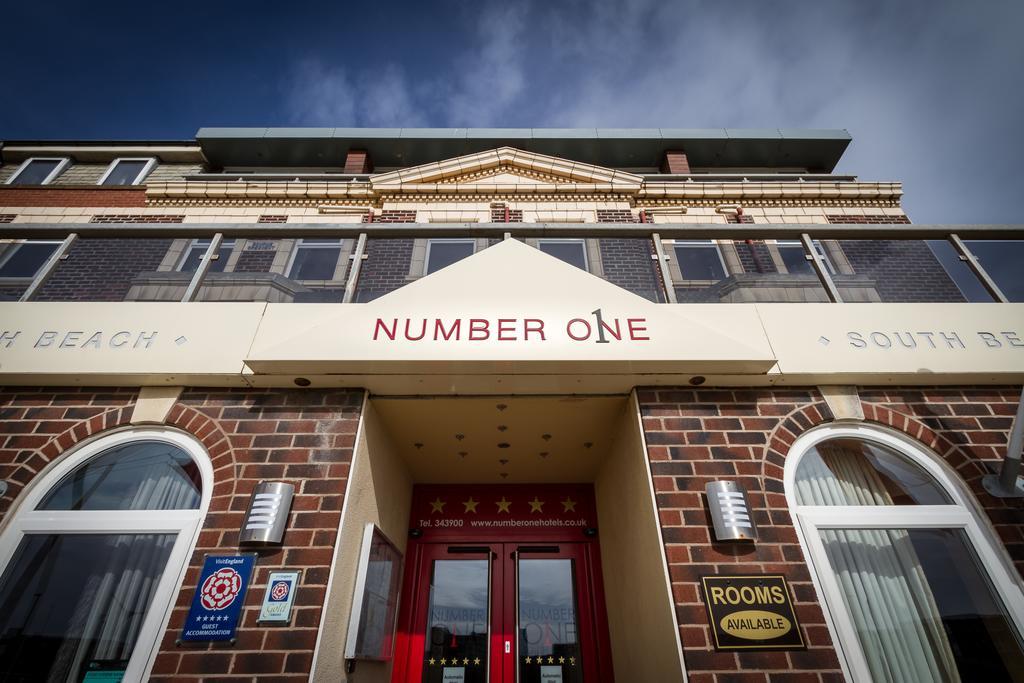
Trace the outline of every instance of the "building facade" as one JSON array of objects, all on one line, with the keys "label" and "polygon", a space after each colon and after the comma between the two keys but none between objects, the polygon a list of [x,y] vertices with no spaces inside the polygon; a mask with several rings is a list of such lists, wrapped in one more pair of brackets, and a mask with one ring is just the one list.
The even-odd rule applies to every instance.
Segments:
[{"label": "building facade", "polygon": [[1024,427],[1024,281],[1019,272],[1022,226],[912,224],[901,207],[902,185],[832,172],[851,140],[846,131],[397,129],[201,129],[192,141],[4,142],[0,159],[0,669],[9,681],[374,681],[579,683],[585,681],[1024,681],[1024,486],[1015,478]]}]

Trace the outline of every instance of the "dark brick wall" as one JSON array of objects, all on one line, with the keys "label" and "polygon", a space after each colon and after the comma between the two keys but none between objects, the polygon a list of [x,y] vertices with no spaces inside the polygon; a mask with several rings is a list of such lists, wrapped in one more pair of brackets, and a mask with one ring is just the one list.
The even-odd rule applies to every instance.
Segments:
[{"label": "dark brick wall", "polygon": [[6,285],[0,286],[0,301],[17,301],[27,288],[27,284],[22,285]]},{"label": "dark brick wall", "polygon": [[[692,682],[842,681],[839,664],[786,501],[782,470],[791,445],[802,432],[834,418],[815,389],[652,389],[640,389],[638,395],[689,678]],[[992,498],[981,488],[981,476],[1002,458],[1020,387],[964,388],[864,389],[861,394],[866,421],[899,430],[936,452],[963,478],[996,529],[1019,572],[1024,573],[1024,501]],[[700,575],[731,574],[745,572],[784,574],[789,582],[808,648],[796,652],[735,653],[714,651],[699,587]],[[723,478],[735,481],[746,489],[760,536],[755,545],[712,542],[703,491],[707,482]]]},{"label": "dark brick wall", "polygon": [[628,209],[616,209],[612,210],[604,209],[599,209],[596,211],[597,217],[597,222],[602,223],[638,223],[639,219],[634,215],[632,211]]},{"label": "dark brick wall", "polygon": [[379,213],[374,215],[371,222],[368,215],[362,218],[362,223],[372,222],[375,223],[414,223],[416,219],[416,210],[384,210]]},{"label": "dark brick wall", "polygon": [[172,239],[132,238],[86,238],[77,240],[71,248],[68,259],[60,262],[50,279],[34,297],[35,301],[122,301],[128,293],[132,279],[139,273],[156,271],[172,243]]},{"label": "dark brick wall", "polygon": [[[184,392],[168,417],[168,425],[191,433],[203,443],[212,461],[214,478],[211,503],[159,648],[150,681],[197,683],[201,680],[304,682],[308,679],[336,541],[360,411],[361,391],[271,390],[264,391],[195,389]],[[136,395],[133,390],[48,389],[0,389],[0,477],[11,485],[0,501],[0,518],[6,514],[15,498],[42,468],[81,441],[128,424]],[[254,485],[262,479],[294,483],[296,490],[283,545],[260,550],[253,581],[248,590],[235,643],[175,645],[195,589],[205,554],[234,554],[251,549],[237,547],[238,531]],[[292,624],[285,628],[256,624],[269,573],[286,568],[302,570],[293,608]]]},{"label": "dark brick wall", "polygon": [[778,272],[770,253],[762,240],[752,240],[748,241],[733,241],[744,272],[749,273],[774,273]]},{"label": "dark brick wall", "polygon": [[370,301],[407,284],[414,243],[410,237],[401,239],[368,239],[366,246],[366,257],[362,264],[356,291],[356,302]]},{"label": "dark brick wall", "polygon": [[167,223],[182,223],[184,219],[184,215],[169,215],[127,214],[99,214],[94,216],[90,219],[90,223]]},{"label": "dark brick wall", "polygon": [[120,188],[79,187],[58,189],[49,187],[12,187],[8,188],[0,188],[0,206],[53,207],[146,207],[145,188],[134,187]]},{"label": "dark brick wall", "polygon": [[[270,272],[276,253],[274,249],[252,249],[247,247],[240,255],[232,272],[265,273]],[[271,243],[276,245],[276,241]]]},{"label": "dark brick wall", "polygon": [[[490,206],[490,220],[495,223],[506,222],[506,205],[501,203],[492,203]],[[519,223],[523,221],[523,210],[507,209],[507,222],[514,222]]]},{"label": "dark brick wall", "polygon": [[651,240],[646,238],[611,238],[599,240],[599,244],[604,278],[612,283],[655,302],[664,302],[665,299],[656,262],[652,257],[654,252]]},{"label": "dark brick wall", "polygon": [[[883,302],[962,302],[967,301],[955,283],[935,256],[926,242],[918,240],[840,240],[839,244],[856,274],[868,277],[875,281],[875,288]],[[907,216],[891,216],[878,214],[861,216],[827,215],[828,222],[842,224],[911,224]]]}]

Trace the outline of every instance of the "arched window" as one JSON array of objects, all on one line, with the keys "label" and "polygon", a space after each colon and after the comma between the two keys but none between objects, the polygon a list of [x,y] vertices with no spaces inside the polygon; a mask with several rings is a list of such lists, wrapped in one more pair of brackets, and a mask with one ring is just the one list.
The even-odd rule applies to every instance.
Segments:
[{"label": "arched window", "polygon": [[212,468],[202,447],[189,436],[168,430],[149,429],[120,432],[86,444],[48,468],[27,490],[0,538],[0,680],[70,682],[97,680],[143,681],[152,662],[208,503],[212,486]]},{"label": "arched window", "polygon": [[889,431],[865,426],[833,426],[808,432],[794,443],[786,465],[786,492],[805,548],[811,560],[815,582],[849,678],[856,681],[929,683],[933,681],[1024,681],[1024,594],[1013,567],[995,548],[990,534],[982,527],[967,493],[957,482],[956,475],[918,445]]}]

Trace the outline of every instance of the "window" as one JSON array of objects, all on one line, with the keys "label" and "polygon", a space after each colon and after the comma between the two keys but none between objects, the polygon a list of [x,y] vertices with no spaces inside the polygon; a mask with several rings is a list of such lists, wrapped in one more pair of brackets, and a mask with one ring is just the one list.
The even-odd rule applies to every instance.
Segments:
[{"label": "window", "polygon": [[539,239],[536,244],[540,250],[568,263],[584,270],[588,270],[588,264],[586,247],[584,239]]},{"label": "window", "polygon": [[830,613],[833,642],[841,647],[850,680],[895,681],[1024,681],[1024,646],[1021,639],[1024,603],[1018,581],[1010,574],[978,522],[970,502],[943,467],[918,446],[888,431],[860,426],[819,428],[795,441],[786,468],[786,492],[815,572],[816,584]]},{"label": "window", "polygon": [[711,240],[685,241],[675,240],[674,249],[679,270],[683,280],[692,281],[718,281],[724,279],[727,275],[724,261],[716,243]]},{"label": "window", "polygon": [[472,255],[475,251],[476,244],[475,240],[467,239],[430,239],[427,246],[425,274],[430,274]]},{"label": "window", "polygon": [[103,671],[127,680],[144,680],[157,650],[178,587],[209,502],[213,469],[198,442],[178,432],[151,429],[117,433],[85,445],[62,459],[23,495],[23,501],[0,539],[0,680],[88,681],[87,672]]},{"label": "window", "polygon": [[156,164],[156,158],[122,158],[112,162],[97,184],[108,186],[120,186],[137,185],[144,179]]},{"label": "window", "polygon": [[33,158],[26,160],[8,180],[7,184],[28,185],[44,185],[54,181],[70,162],[70,158],[60,157],[58,158]]},{"label": "window", "polygon": [[[197,239],[192,241],[184,253],[178,267],[179,272],[195,272],[211,243],[211,239]],[[212,273],[224,271],[235,245],[235,239],[222,240],[219,248],[210,266],[208,272]]]},{"label": "window", "polygon": [[0,278],[33,278],[60,245],[62,241],[44,241],[24,241],[13,244],[5,251],[0,253]]},{"label": "window", "polygon": [[288,278],[299,281],[333,281],[341,278],[343,273],[339,271],[339,261],[342,250],[342,239],[302,239],[297,241],[288,270]]},{"label": "window", "polygon": [[[783,263],[790,274],[801,274],[814,275],[815,271],[811,262],[807,260],[802,242],[798,240],[780,240],[775,243]],[[812,243],[818,255],[822,258],[827,270],[831,274],[835,274],[835,270],[827,253],[819,241],[815,240]]]}]

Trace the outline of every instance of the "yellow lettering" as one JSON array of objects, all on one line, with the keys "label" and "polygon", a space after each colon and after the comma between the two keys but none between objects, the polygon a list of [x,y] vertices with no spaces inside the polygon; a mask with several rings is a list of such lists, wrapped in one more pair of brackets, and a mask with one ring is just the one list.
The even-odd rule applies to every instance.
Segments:
[{"label": "yellow lettering", "polygon": [[773,597],[776,604],[783,604],[786,602],[784,594],[780,586],[771,586],[771,592]]},{"label": "yellow lettering", "polygon": [[720,587],[711,587],[710,590],[711,599],[714,604],[721,604],[725,602],[723,589]]}]

